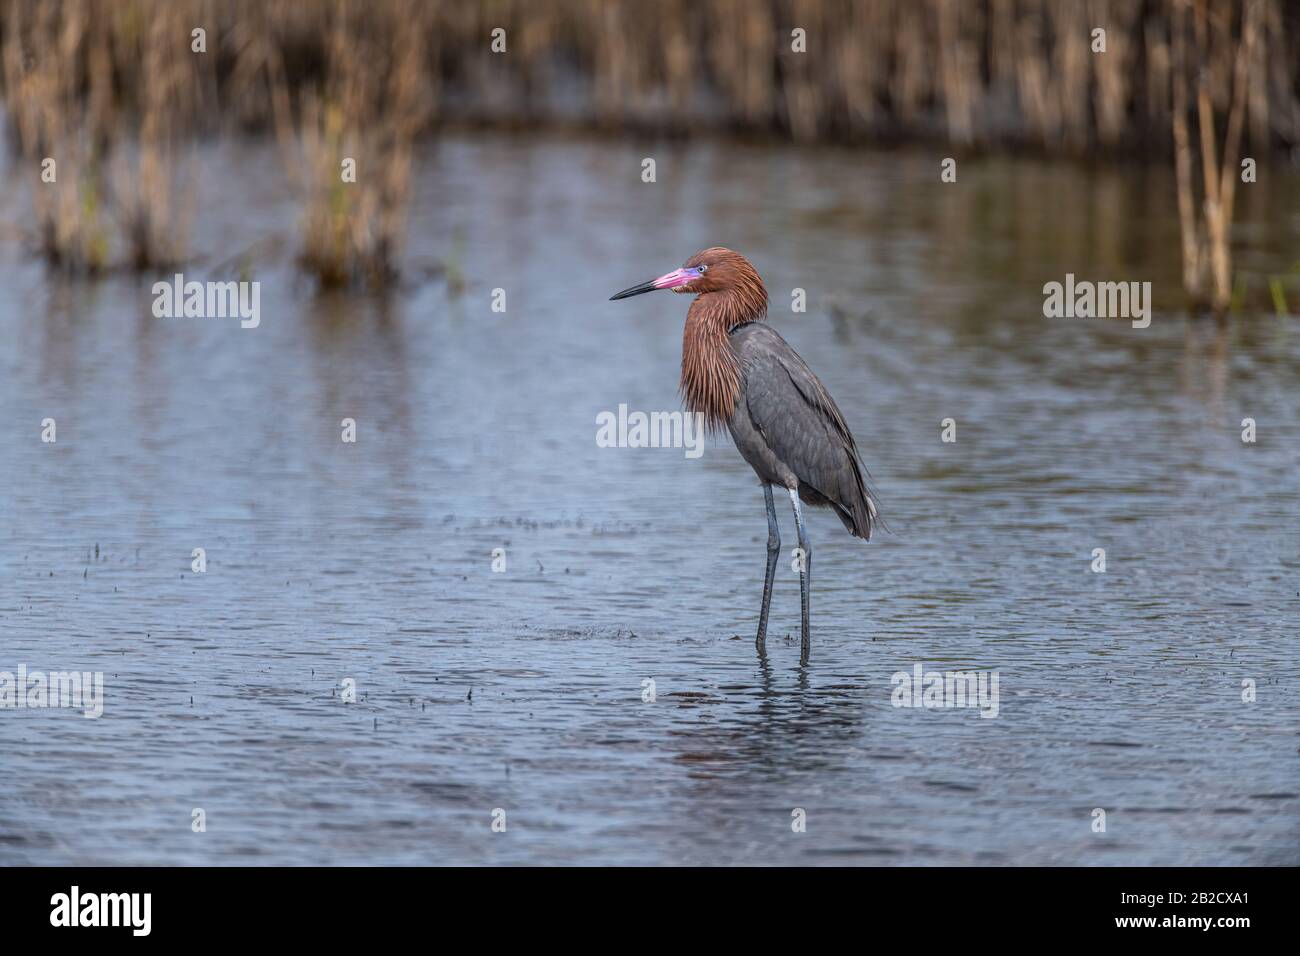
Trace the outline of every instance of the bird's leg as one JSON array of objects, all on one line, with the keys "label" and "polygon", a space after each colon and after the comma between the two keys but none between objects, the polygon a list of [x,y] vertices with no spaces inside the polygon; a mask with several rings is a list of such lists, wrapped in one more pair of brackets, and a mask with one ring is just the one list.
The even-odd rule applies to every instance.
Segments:
[{"label": "bird's leg", "polygon": [[760,655],[765,654],[765,639],[775,572],[780,554],[780,539],[771,483],[764,482],[763,486],[767,513],[768,527],[767,557],[762,602],[756,641],[756,647]]},{"label": "bird's leg", "polygon": [[807,663],[810,650],[810,603],[811,545],[807,535],[797,488],[789,489],[792,502],[798,538],[801,594],[801,663]]}]

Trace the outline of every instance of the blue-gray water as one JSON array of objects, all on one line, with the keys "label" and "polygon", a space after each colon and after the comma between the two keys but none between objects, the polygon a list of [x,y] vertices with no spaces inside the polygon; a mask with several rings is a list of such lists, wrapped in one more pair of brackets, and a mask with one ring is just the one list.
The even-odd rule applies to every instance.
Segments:
[{"label": "blue-gray water", "polygon": [[[1300,322],[1248,311],[1225,333],[1175,312],[1180,270],[1174,200],[1164,168],[962,162],[958,184],[940,184],[935,155],[469,136],[421,146],[409,235],[410,281],[386,300],[317,294],[291,265],[299,211],[271,148],[225,145],[202,152],[190,278],[239,278],[225,261],[257,243],[251,275],[261,282],[261,323],[151,316],[153,275],[72,282],[49,274],[12,241],[0,256],[0,669],[104,671],[104,716],[54,709],[0,710],[0,863],[476,863],[1271,864],[1300,862],[1300,727],[1297,686]],[[865,544],[816,511],[812,662],[798,667],[798,589],[788,508],[766,665],[752,648],[767,533],[760,488],[724,434],[692,460],[679,449],[597,448],[596,416],[607,409],[674,410],[685,297],[663,294],[610,303],[607,297],[717,243],[752,258],[772,292],[771,320],[828,384],[857,436],[894,532]],[[1243,269],[1284,271],[1300,237],[1297,183],[1280,172],[1240,208]],[[1153,282],[1153,323],[1043,318],[1041,287],[1065,277]],[[998,671],[1000,714],[893,707],[891,675],[914,666]],[[421,278],[435,260],[453,260],[465,290]],[[658,184],[640,182],[642,156],[658,157]],[[23,199],[8,197],[4,217],[24,221]],[[357,420],[357,443],[340,441],[341,419]],[[791,312],[793,288],[806,289],[807,313]],[[57,420],[57,442],[40,441],[44,418]],[[955,419],[957,442],[941,442],[942,419]],[[1258,441],[1240,440],[1245,417],[1257,421]],[[1094,548],[1106,549],[1106,573],[1091,571]]]}]

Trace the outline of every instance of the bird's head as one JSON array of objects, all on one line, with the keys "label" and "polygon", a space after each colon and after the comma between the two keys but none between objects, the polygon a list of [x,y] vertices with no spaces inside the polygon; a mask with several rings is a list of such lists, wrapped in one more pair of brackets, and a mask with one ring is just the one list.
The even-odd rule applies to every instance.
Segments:
[{"label": "bird's head", "polygon": [[749,261],[738,253],[723,247],[712,247],[693,254],[681,267],[657,278],[626,289],[612,296],[612,301],[654,291],[671,290],[675,292],[695,294],[722,293],[736,297],[746,310],[758,317],[766,310],[767,296],[763,282]]}]

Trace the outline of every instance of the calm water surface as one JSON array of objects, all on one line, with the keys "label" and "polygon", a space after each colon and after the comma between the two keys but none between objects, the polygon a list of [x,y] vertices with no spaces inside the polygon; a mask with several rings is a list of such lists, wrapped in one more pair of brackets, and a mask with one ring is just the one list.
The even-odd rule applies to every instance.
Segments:
[{"label": "calm water surface", "polygon": [[[1177,314],[1178,236],[1166,170],[963,162],[958,184],[941,185],[932,155],[476,137],[444,139],[421,148],[409,241],[410,281],[386,300],[318,294],[292,270],[296,204],[270,148],[221,146],[201,155],[192,278],[236,278],[228,261],[246,251],[261,288],[262,323],[151,317],[151,275],[72,283],[51,276],[10,241],[0,256],[0,669],[104,671],[105,716],[92,721],[70,710],[0,710],[0,863],[448,864],[453,863],[1292,864],[1300,862],[1300,768],[1296,638],[1300,607],[1300,322],[1250,314],[1226,334]],[[817,511],[813,660],[798,666],[798,577],[782,562],[765,663],[752,649],[767,534],[760,488],[724,435],[692,461],[679,449],[598,449],[595,416],[612,409],[674,410],[685,298],[663,294],[610,304],[607,297],[717,243],[752,257],[772,291],[771,320],[827,382],[859,439],[894,533],[863,544]],[[1153,324],[1043,318],[1041,286],[1065,276],[1153,282]],[[929,669],[997,669],[1000,716],[892,707],[890,675],[920,662]],[[1243,197],[1244,269],[1282,272],[1300,247],[1300,186],[1285,177]],[[459,295],[425,266],[450,257],[465,280]],[[640,183],[640,158],[654,151],[660,183]],[[57,444],[38,440],[44,417],[57,419]],[[358,421],[356,445],[339,441],[344,417]],[[1258,442],[1240,441],[1242,418],[1257,420]],[[207,549],[207,573],[190,571],[193,548]],[[807,290],[808,312],[791,313],[793,288]],[[942,419],[956,419],[957,443],[940,442]],[[1090,572],[1093,548],[1106,549],[1106,573]],[[5,218],[24,221],[22,199],[7,199]],[[357,703],[340,702],[343,679],[356,680]],[[1092,833],[1092,809],[1107,810],[1107,832]],[[806,810],[807,832],[791,832],[792,809]],[[207,832],[190,832],[193,809],[206,811]],[[490,311],[494,288],[506,290],[507,312]],[[506,810],[507,832],[491,832],[493,809]]]}]

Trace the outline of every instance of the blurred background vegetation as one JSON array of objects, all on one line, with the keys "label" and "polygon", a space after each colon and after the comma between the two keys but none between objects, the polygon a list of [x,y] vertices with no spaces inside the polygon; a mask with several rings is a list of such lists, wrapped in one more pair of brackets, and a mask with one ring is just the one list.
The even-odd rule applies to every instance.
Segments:
[{"label": "blurred background vegetation", "polygon": [[[184,144],[240,133],[276,136],[303,205],[297,261],[324,285],[380,285],[392,278],[402,249],[413,145],[419,137],[450,126],[565,127],[688,137],[703,133],[851,144],[933,143],[956,155],[995,150],[1166,162],[1178,177],[1184,282],[1191,305],[1225,311],[1234,291],[1229,239],[1239,159],[1245,154],[1262,164],[1290,159],[1300,144],[1300,7],[1277,0],[381,0],[305,3],[276,0],[7,0],[0,5],[4,101],[13,136],[35,186],[43,157],[57,157],[60,181],[76,188],[36,191],[33,244],[50,263],[76,272],[158,267],[184,261],[191,209]],[[340,187],[339,159],[364,154],[367,173],[351,188]],[[195,28],[205,30],[205,53],[193,52]],[[1105,29],[1105,52],[1094,52],[1096,28]]]}]

